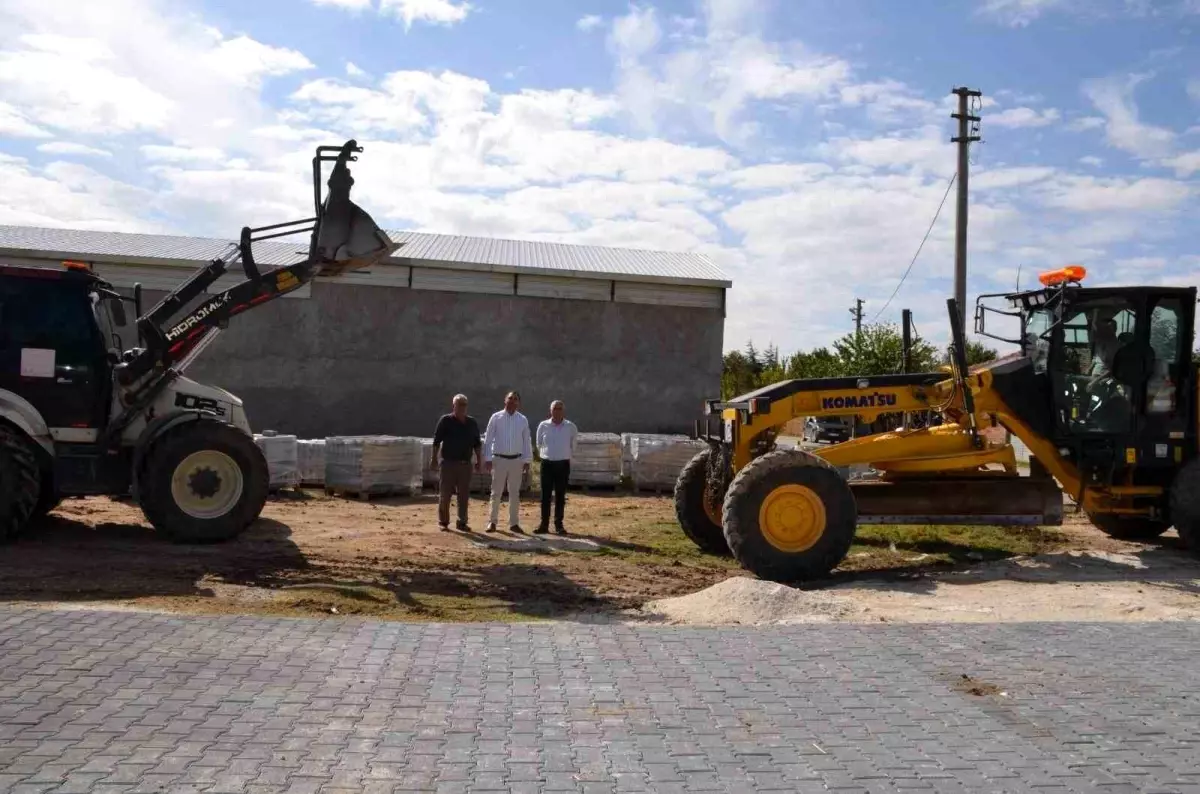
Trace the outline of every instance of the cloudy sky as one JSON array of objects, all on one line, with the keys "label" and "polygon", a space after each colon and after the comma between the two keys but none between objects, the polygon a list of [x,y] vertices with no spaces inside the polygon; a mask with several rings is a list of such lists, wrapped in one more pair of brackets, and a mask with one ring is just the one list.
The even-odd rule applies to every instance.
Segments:
[{"label": "cloudy sky", "polygon": [[970,293],[1005,289],[1043,269],[1079,261],[1097,283],[1196,283],[1200,264],[1195,222],[1200,181],[1200,0],[671,0],[633,5],[620,0],[0,0],[0,223],[234,237],[241,226],[304,217],[309,196],[305,173],[313,145],[355,137],[367,147],[356,169],[356,200],[389,228],[705,252],[733,279],[725,346],[771,342],[788,351],[826,342],[848,329],[853,298],[865,298],[867,319],[897,320],[901,307],[913,308],[922,333],[938,336],[953,268],[953,196],[897,297],[885,308],[932,219],[955,167],[950,89],[961,84],[983,90],[983,143],[973,148]]}]

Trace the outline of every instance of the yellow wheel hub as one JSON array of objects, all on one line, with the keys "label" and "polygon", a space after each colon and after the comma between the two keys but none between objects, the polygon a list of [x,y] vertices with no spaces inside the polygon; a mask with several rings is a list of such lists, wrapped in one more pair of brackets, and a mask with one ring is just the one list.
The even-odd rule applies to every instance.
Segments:
[{"label": "yellow wheel hub", "polygon": [[806,486],[795,484],[786,484],[773,489],[763,501],[759,513],[759,526],[763,536],[770,545],[782,552],[795,553],[806,551],[816,544],[823,534],[826,526],[826,513],[824,505],[818,494]]},{"label": "yellow wheel hub", "polygon": [[710,504],[708,500],[702,497],[702,502],[704,511],[711,522],[720,528],[723,522],[721,514],[719,509],[714,509]]}]

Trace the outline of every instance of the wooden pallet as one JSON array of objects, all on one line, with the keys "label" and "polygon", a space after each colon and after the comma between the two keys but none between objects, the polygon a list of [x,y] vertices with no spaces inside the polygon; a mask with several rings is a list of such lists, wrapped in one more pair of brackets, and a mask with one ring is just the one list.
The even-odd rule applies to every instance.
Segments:
[{"label": "wooden pallet", "polygon": [[409,498],[421,495],[420,491],[409,489],[385,491],[358,491],[351,489],[325,487],[326,496],[338,498],[353,499],[364,502],[379,498]]}]

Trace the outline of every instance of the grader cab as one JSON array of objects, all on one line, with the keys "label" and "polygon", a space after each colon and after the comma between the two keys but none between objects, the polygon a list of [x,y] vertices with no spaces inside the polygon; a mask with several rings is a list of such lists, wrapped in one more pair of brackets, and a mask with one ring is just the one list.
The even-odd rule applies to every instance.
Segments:
[{"label": "grader cab", "polygon": [[[710,444],[682,470],[674,490],[677,515],[683,531],[705,552],[732,555],[751,573],[777,581],[801,581],[825,576],[845,558],[859,523],[1030,526],[1061,525],[1065,492],[1099,529],[1117,538],[1150,539],[1174,526],[1190,549],[1200,553],[1200,462],[1197,458],[1197,375],[1191,358],[1196,287],[1085,288],[1083,267],[1074,266],[1043,274],[1037,290],[979,297],[974,318],[977,333],[1017,345],[1018,352],[975,367],[966,366],[964,334],[956,301],[947,300],[952,342],[949,372],[784,381],[726,401],[710,400],[695,433]],[[929,411],[942,415],[942,425],[875,434],[810,450],[777,448],[776,439],[784,423],[801,416],[857,416],[867,423],[886,413]],[[1023,442],[1031,454],[1028,473],[1021,472],[1011,443],[990,441],[982,429],[1001,427]],[[1011,339],[988,331],[987,320],[1003,315],[1020,328]],[[851,482],[842,472],[863,464],[880,473],[877,478]],[[1002,298],[1002,309],[987,303]]]}]

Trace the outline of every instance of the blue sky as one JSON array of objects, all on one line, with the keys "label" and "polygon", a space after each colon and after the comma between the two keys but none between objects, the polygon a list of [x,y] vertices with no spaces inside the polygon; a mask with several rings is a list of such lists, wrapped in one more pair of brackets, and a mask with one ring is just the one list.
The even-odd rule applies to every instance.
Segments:
[{"label": "blue sky", "polygon": [[1200,0],[682,0],[632,4],[611,0],[109,0],[0,0],[0,223],[233,236],[242,225],[301,217],[306,199],[305,164],[313,145],[357,137],[367,148],[356,172],[356,199],[390,228],[706,252],[733,279],[725,346],[774,343],[788,351],[825,343],[850,328],[849,305],[862,296],[869,319],[894,320],[911,307],[924,334],[940,338],[953,264],[953,200],[948,203],[896,300],[885,306],[926,231],[954,169],[950,88],[963,84],[983,90],[983,144],[973,148],[970,293],[1003,289],[1044,269],[1079,261],[1095,283],[1197,283],[1200,258],[1193,230],[1200,183]]}]

